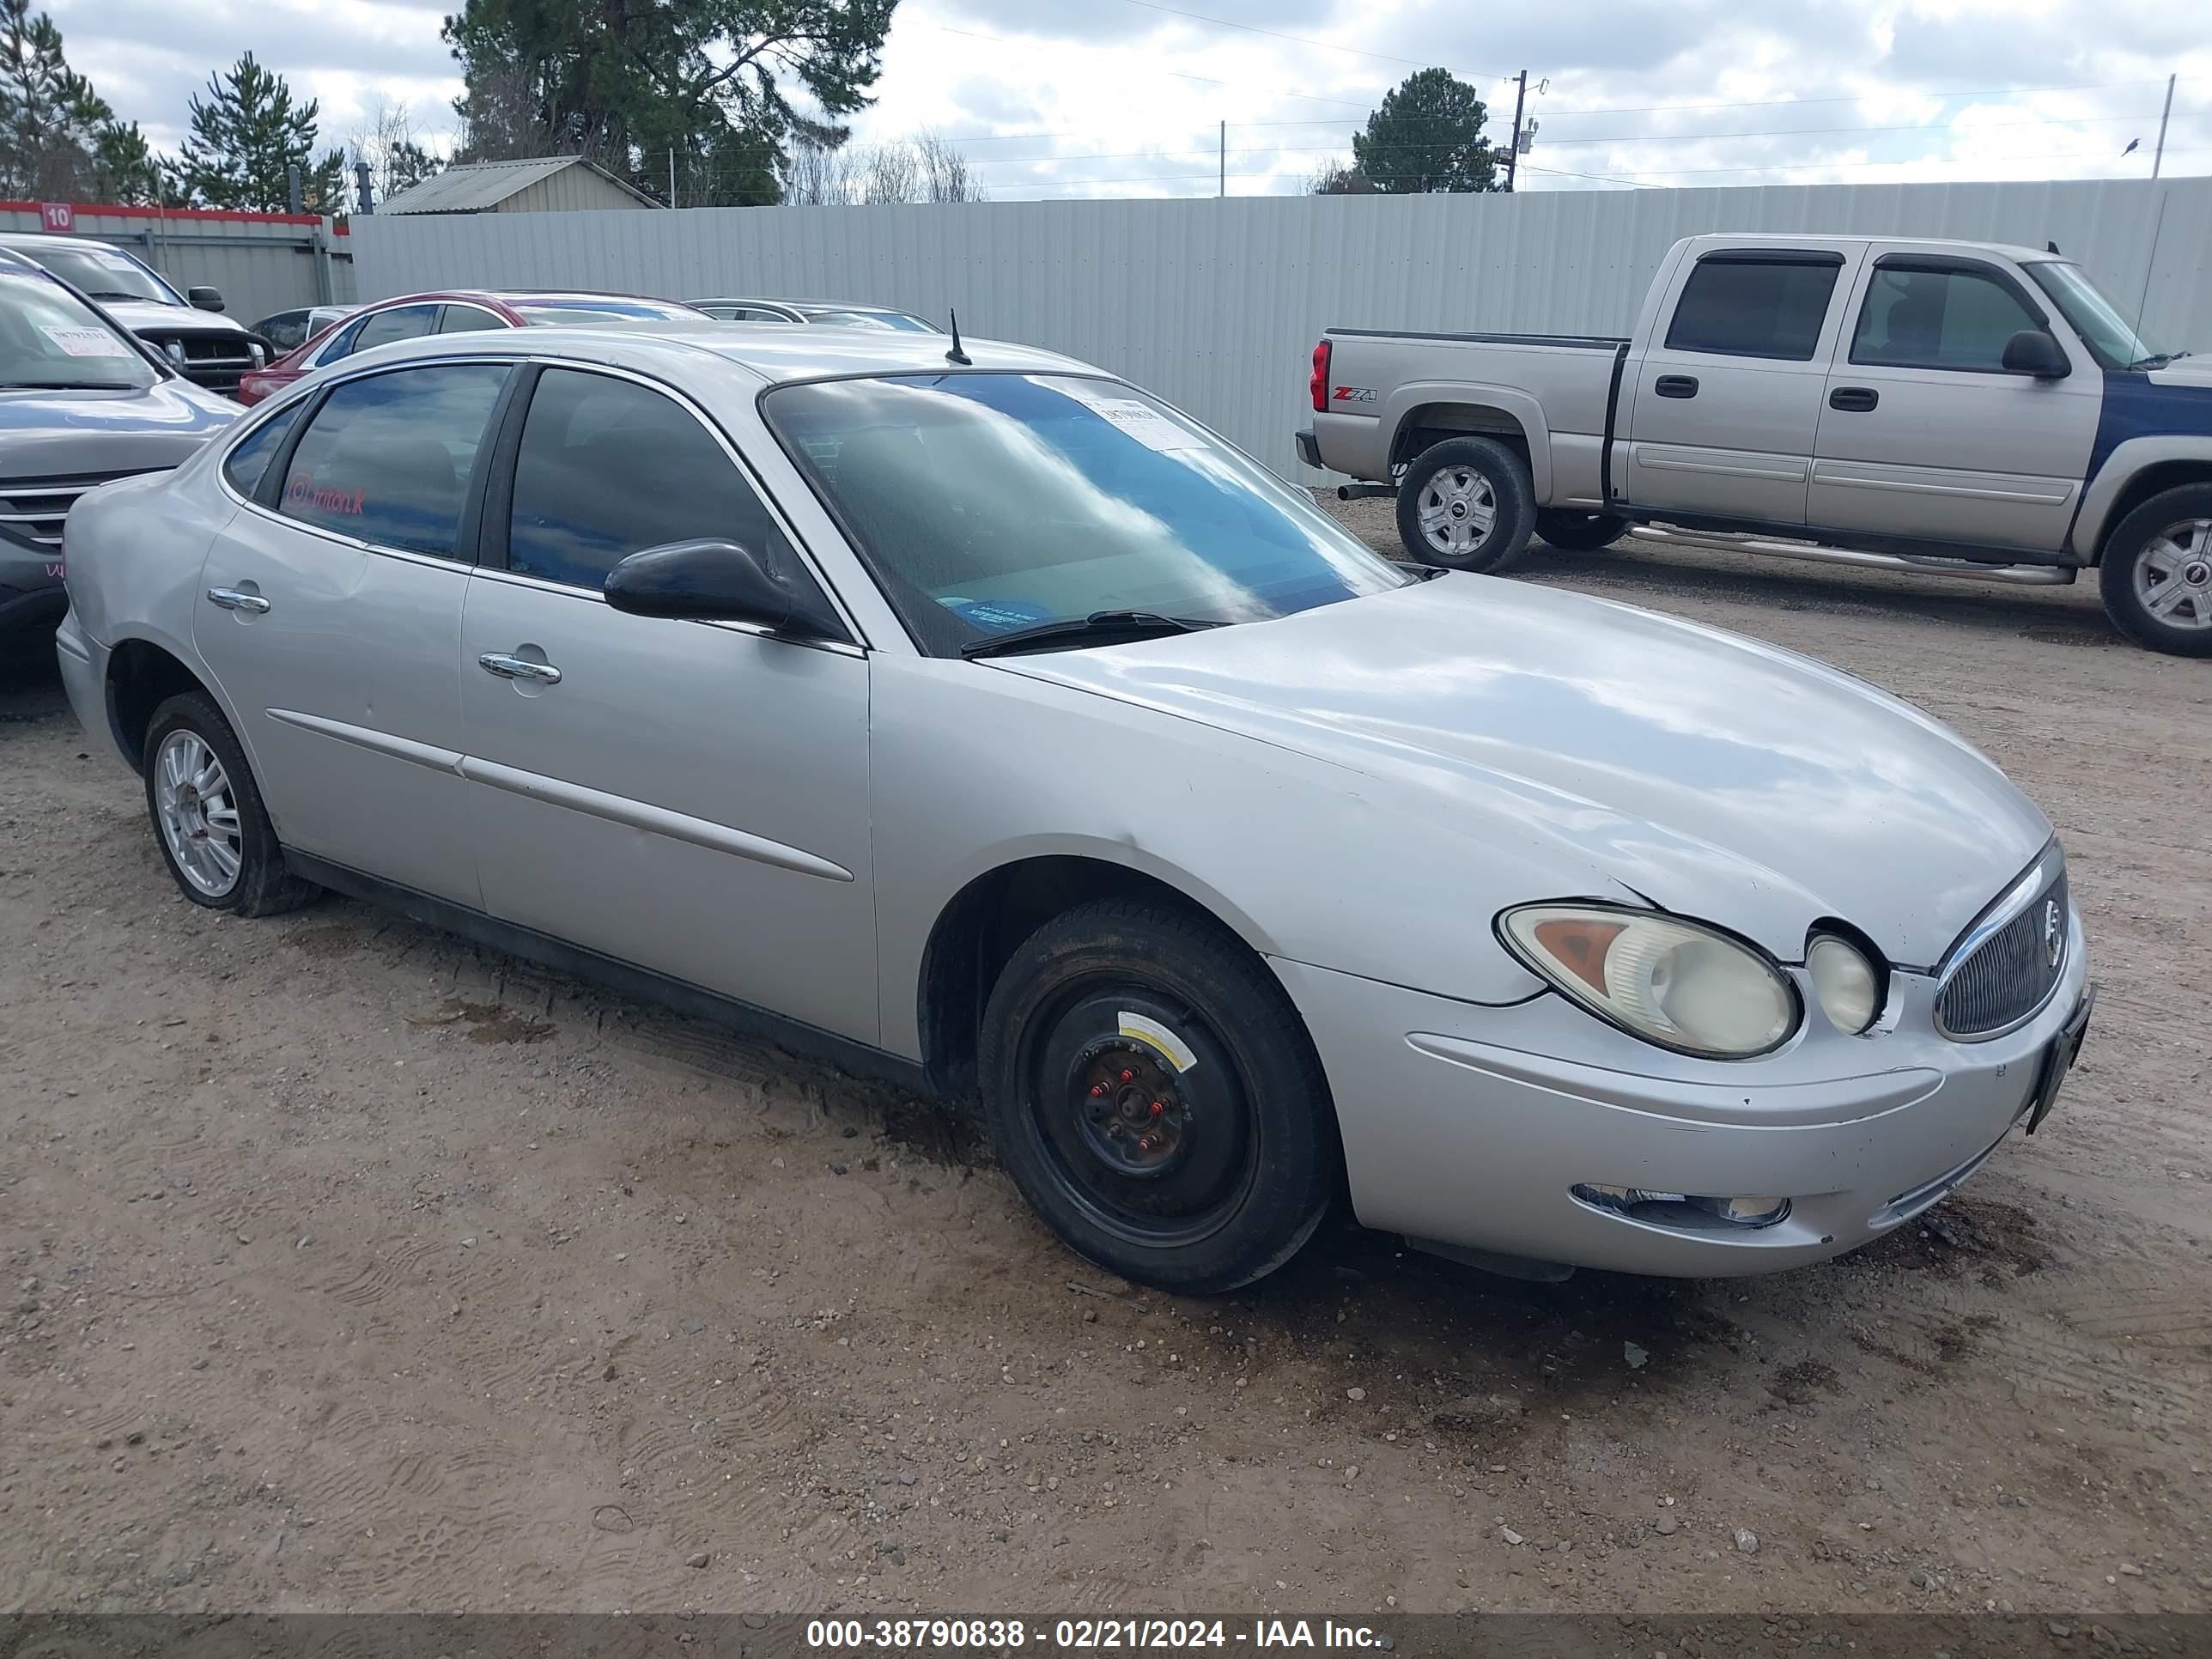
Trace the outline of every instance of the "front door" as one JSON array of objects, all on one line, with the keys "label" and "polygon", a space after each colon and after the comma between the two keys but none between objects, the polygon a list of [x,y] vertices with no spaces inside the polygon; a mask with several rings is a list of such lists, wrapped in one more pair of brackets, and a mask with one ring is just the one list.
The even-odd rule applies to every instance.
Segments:
[{"label": "front door", "polygon": [[510,370],[504,363],[453,363],[395,369],[339,383],[308,413],[304,432],[256,434],[231,456],[232,482],[249,499],[212,542],[196,591],[194,641],[231,708],[280,840],[288,846],[451,901],[477,904],[476,857],[466,820],[468,788],[459,775],[460,623],[471,560],[465,513],[490,416]]},{"label": "front door", "polygon": [[2045,311],[2011,272],[1982,260],[1954,256],[1894,253],[1880,256],[1864,273],[1850,340],[1827,375],[1807,516],[1817,526],[2044,550],[2063,547],[2089,460],[2102,404],[2102,376],[2083,352],[2061,341],[2075,359],[2073,374],[2051,381],[2003,370],[2001,358],[2013,334],[2048,326]]},{"label": "front door", "polygon": [[856,647],[787,641],[735,625],[641,618],[610,609],[600,589],[615,562],[645,547],[706,537],[736,541],[796,569],[798,557],[728,447],[700,416],[659,387],[617,374],[549,367],[537,381],[514,447],[511,480],[487,501],[486,562],[471,582],[463,626],[465,774],[475,787],[485,906],[494,915],[865,1043],[878,1035],[867,765],[869,663]]},{"label": "front door", "polygon": [[1684,276],[1660,339],[1638,365],[1629,414],[1626,495],[1634,506],[1780,525],[1802,525],[1824,382],[1832,297],[1845,270],[1846,257],[1832,251],[1761,248],[1715,250],[1702,256]]}]

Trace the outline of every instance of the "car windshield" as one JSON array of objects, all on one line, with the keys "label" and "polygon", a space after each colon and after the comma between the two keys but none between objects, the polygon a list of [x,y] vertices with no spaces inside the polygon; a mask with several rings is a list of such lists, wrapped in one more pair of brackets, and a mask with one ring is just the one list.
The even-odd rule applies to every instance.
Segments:
[{"label": "car windshield", "polygon": [[690,306],[605,295],[573,300],[536,299],[512,301],[514,309],[532,325],[589,326],[611,322],[665,321],[699,321],[702,315]]},{"label": "car windshield", "polygon": [[138,301],[182,307],[186,302],[149,270],[119,250],[58,245],[18,246],[15,251],[43,265],[96,301]]},{"label": "car windshield", "polygon": [[2154,366],[2176,356],[2148,343],[2077,265],[2057,261],[2027,262],[2025,269],[2081,337],[2102,368],[2112,369]]},{"label": "car windshield", "polygon": [[942,332],[934,325],[907,313],[891,311],[837,309],[806,313],[807,319],[811,324],[868,327],[896,331],[935,333]]},{"label": "car windshield", "polygon": [[54,282],[27,271],[0,270],[0,390],[140,389],[154,384],[160,376],[132,343]]},{"label": "car windshield", "polygon": [[1125,385],[1086,377],[969,373],[801,382],[770,392],[763,406],[777,434],[851,532],[894,606],[924,649],[946,656],[994,635],[1105,611],[1140,611],[1194,623],[1255,622],[1404,586],[1413,579],[1357,541],[1298,492],[1161,404]]}]

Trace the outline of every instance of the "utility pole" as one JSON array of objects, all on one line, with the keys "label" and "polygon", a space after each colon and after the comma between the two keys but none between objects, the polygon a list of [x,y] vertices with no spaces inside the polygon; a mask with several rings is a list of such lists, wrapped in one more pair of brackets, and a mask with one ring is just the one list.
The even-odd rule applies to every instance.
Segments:
[{"label": "utility pole", "polygon": [[2151,177],[2154,180],[2159,178],[2176,80],[2175,74],[2170,74],[2154,160],[2154,167]]},{"label": "utility pole", "polygon": [[1219,178],[1218,196],[1225,200],[1226,154],[1226,125],[1225,118],[1220,122],[1219,135]]},{"label": "utility pole", "polygon": [[677,199],[677,180],[676,152],[672,145],[669,153],[669,198],[668,205],[672,209],[678,205]]},{"label": "utility pole", "polygon": [[1517,173],[1517,157],[1520,148],[1522,122],[1526,88],[1527,71],[1524,68],[1516,77],[1516,95],[1511,143],[1507,161],[1507,174],[1504,189],[1509,194],[1515,190]]}]

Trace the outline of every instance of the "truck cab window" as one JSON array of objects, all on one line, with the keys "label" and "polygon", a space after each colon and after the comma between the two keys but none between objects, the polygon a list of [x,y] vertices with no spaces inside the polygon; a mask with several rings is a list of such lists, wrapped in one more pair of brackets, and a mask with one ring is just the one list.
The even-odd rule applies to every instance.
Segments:
[{"label": "truck cab window", "polygon": [[1741,254],[1705,258],[1695,266],[1678,300],[1664,345],[1670,350],[1807,362],[1813,357],[1842,262],[1813,261],[1803,256],[1768,260]]}]

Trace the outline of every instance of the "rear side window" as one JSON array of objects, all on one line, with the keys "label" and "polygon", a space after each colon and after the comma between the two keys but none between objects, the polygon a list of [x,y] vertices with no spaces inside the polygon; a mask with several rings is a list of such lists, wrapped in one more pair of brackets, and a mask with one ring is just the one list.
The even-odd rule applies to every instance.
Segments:
[{"label": "rear side window", "polygon": [[1682,290],[1664,343],[1668,349],[1802,362],[1812,360],[1841,263],[1765,260],[1732,256],[1700,259]]},{"label": "rear side window", "polygon": [[441,364],[377,374],[335,387],[313,416],[293,454],[279,506],[285,516],[352,538],[425,554],[455,557],[466,488],[488,420],[509,370],[494,364]]},{"label": "rear side window", "polygon": [[504,319],[487,310],[475,306],[449,304],[444,309],[444,313],[439,325],[439,332],[447,334],[458,332],[501,329],[507,326]]},{"label": "rear side window", "polygon": [[2010,289],[1990,276],[1968,270],[1884,267],[1875,271],[1854,333],[1850,361],[1860,364],[2001,373],[2004,345],[2015,332],[2040,326]]},{"label": "rear side window", "polygon": [[630,381],[580,371],[549,368],[537,384],[517,454],[509,531],[508,568],[541,579],[599,589],[615,564],[635,551],[687,539],[715,538],[737,542],[787,570],[798,564],[757,492],[696,417],[665,395]]},{"label": "rear side window", "polygon": [[436,321],[439,307],[434,305],[402,307],[372,314],[365,319],[345,354],[368,350],[378,346],[430,333]]},{"label": "rear side window", "polygon": [[224,475],[234,489],[248,498],[255,498],[270,463],[295,422],[301,404],[295,402],[264,422],[234,447],[223,464]]}]

